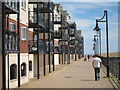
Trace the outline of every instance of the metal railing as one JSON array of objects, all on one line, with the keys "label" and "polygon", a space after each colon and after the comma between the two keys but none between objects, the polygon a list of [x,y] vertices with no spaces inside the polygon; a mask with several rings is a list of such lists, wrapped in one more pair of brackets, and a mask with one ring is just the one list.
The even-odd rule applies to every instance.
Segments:
[{"label": "metal railing", "polygon": [[18,0],[5,0],[5,3],[6,7],[14,10],[18,11],[18,2],[17,4]]},{"label": "metal railing", "polygon": [[44,27],[45,23],[44,22],[44,18],[42,14],[42,13],[39,12],[38,14],[39,18],[39,22],[37,22],[38,17],[37,16],[37,12],[33,11],[29,11],[29,25],[36,24],[34,25],[38,24],[39,24],[39,25]]},{"label": "metal railing", "polygon": [[14,34],[5,34],[5,49],[7,52],[18,51],[18,44],[17,46],[18,42],[18,36]]},{"label": "metal railing", "polygon": [[62,38],[62,32],[60,31],[55,31],[54,34],[54,38]]},{"label": "metal railing", "polygon": [[[120,57],[110,57],[109,60],[109,69],[113,76],[115,76],[115,77],[119,82],[120,80]],[[107,60],[107,58],[105,57],[99,57],[101,58],[103,62],[102,62],[105,67],[107,68],[107,63],[108,65]]]},{"label": "metal railing", "polygon": [[[28,43],[28,47],[29,53],[37,53],[37,40],[32,41],[34,40],[30,40]],[[47,46],[45,42],[41,40],[39,40],[39,53],[42,54],[46,53],[47,51]]]}]

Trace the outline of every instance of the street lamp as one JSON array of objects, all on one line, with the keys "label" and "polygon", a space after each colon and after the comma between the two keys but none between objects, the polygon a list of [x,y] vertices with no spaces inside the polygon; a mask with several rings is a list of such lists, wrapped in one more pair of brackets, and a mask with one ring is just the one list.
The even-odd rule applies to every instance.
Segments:
[{"label": "street lamp", "polygon": [[[103,17],[101,19],[97,19],[96,22],[96,27],[93,29],[96,30],[100,29],[97,22],[105,22],[106,24],[106,40],[107,46],[106,44],[107,50],[107,77],[109,77],[109,50],[108,37],[108,19],[107,10],[105,10],[104,13]],[[106,18],[105,19],[105,20],[102,19]]]},{"label": "street lamp", "polygon": [[[95,30],[97,34],[97,35],[100,39],[99,42],[100,40],[100,55],[101,57],[101,30],[98,25],[98,20],[96,20],[96,27],[92,30]],[[98,36],[98,35],[99,35],[100,36]]]},{"label": "street lamp", "polygon": [[93,38],[94,43],[93,46],[94,54],[98,54],[95,52],[97,52],[98,44],[98,38],[95,38],[99,36],[95,35],[94,36],[94,40]]}]

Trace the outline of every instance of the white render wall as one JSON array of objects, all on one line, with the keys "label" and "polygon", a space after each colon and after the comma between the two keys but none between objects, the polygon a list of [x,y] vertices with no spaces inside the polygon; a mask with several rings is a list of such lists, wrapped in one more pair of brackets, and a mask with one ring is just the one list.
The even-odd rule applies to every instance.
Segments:
[{"label": "white render wall", "polygon": [[54,63],[55,65],[59,65],[59,54],[54,54]]},{"label": "white render wall", "polygon": [[[33,65],[33,55],[32,54],[28,55],[28,53],[21,53],[20,56],[20,77],[21,75],[21,65],[22,63],[26,63],[26,76],[22,77],[21,78],[21,83],[20,81],[21,85],[28,82],[30,78],[33,78],[33,74],[34,70],[33,72],[34,68]],[[9,65],[8,62],[8,54],[6,57],[6,62],[7,60],[6,65],[6,77],[7,75],[6,80],[6,87],[8,87],[8,64],[9,66],[9,84],[10,88],[14,88],[18,86],[18,69],[17,72],[17,79],[13,80],[10,80],[10,67],[12,64],[16,64],[17,66],[17,70],[18,68],[18,58],[17,54],[9,54]],[[29,72],[29,60],[31,60],[32,62],[32,70],[33,71]]]}]

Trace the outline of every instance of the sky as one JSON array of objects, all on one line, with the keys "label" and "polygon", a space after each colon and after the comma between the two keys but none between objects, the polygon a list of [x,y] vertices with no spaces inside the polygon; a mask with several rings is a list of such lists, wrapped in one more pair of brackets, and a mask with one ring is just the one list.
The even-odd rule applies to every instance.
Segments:
[{"label": "sky", "polygon": [[[95,27],[96,19],[101,19],[104,14],[104,10],[107,10],[108,14],[108,20],[109,36],[109,52],[118,52],[118,0],[104,0],[104,2],[100,2],[103,0],[89,0],[89,3],[88,0],[84,0],[84,2],[80,0],[56,0],[52,0],[56,2],[54,3],[60,3],[64,10],[67,10],[71,17],[71,20],[76,22],[77,26],[77,30],[82,30],[82,34],[84,38],[85,52],[85,54],[93,54],[93,38],[95,34],[94,30],[93,30]],[[99,22],[99,27],[101,28],[102,38],[102,53],[106,53],[106,35],[105,22]]]}]

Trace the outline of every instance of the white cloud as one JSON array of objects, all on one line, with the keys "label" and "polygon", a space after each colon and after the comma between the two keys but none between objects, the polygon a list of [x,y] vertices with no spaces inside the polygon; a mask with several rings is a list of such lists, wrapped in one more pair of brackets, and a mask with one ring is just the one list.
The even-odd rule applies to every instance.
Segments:
[{"label": "white cloud", "polygon": [[101,0],[53,0],[51,1],[58,2],[118,2],[120,0],[103,0],[105,1]]},{"label": "white cloud", "polygon": [[94,25],[94,21],[93,20],[85,19],[81,19],[77,18],[72,20],[75,21],[77,25],[77,27],[83,30],[91,26],[92,25]]}]

